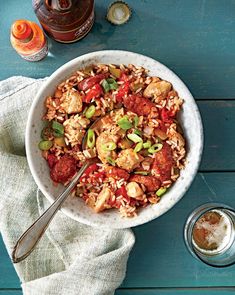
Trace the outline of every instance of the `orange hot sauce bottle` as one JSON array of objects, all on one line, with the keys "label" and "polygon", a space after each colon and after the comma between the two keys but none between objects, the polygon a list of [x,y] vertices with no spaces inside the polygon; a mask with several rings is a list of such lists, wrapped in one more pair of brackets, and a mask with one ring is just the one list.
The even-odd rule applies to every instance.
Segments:
[{"label": "orange hot sauce bottle", "polygon": [[48,53],[48,47],[47,40],[42,30],[36,23],[26,20],[18,20],[13,23],[11,27],[11,31],[10,40],[13,47],[19,55],[23,58],[28,61],[38,61],[44,58]]}]

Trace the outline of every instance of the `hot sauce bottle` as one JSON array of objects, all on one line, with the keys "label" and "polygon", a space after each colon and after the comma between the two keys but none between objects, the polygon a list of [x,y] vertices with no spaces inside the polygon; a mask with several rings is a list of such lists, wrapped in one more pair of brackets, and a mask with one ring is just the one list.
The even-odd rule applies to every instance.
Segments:
[{"label": "hot sauce bottle", "polygon": [[39,20],[46,34],[57,41],[64,43],[68,43],[75,42],[84,37],[90,30],[94,22],[94,0],[33,0],[33,6],[35,13]]},{"label": "hot sauce bottle", "polygon": [[13,47],[21,57],[28,61],[38,61],[44,58],[48,54],[48,49],[47,40],[42,30],[36,23],[26,20],[18,20],[13,23],[11,27],[11,31],[10,40]]}]

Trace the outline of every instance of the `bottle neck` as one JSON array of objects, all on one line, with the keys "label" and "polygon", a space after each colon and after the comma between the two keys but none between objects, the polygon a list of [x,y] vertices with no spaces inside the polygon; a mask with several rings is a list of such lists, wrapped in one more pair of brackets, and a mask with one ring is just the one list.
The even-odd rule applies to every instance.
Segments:
[{"label": "bottle neck", "polygon": [[29,42],[32,38],[33,36],[33,32],[30,25],[27,21],[23,20],[18,20],[20,21],[16,21],[12,26],[12,34],[15,38],[24,43],[25,43]]},{"label": "bottle neck", "polygon": [[59,12],[65,12],[69,10],[72,6],[72,0],[44,0],[47,7],[52,10],[57,10]]}]

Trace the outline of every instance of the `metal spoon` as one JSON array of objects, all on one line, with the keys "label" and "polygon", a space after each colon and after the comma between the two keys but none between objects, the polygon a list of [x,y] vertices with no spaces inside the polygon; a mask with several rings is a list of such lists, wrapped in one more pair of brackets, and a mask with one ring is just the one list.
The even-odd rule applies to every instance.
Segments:
[{"label": "metal spoon", "polygon": [[57,198],[45,212],[25,231],[19,239],[16,244],[12,253],[12,259],[15,264],[25,259],[33,250],[41,238],[50,223],[55,215],[69,195],[75,186],[85,170],[93,163],[98,162],[98,158],[93,158],[86,161],[81,168],[73,178],[70,183],[66,188],[63,193],[60,194]]},{"label": "metal spoon", "polygon": [[[12,259],[15,264],[25,259],[33,250],[41,238],[50,223],[55,215],[69,195],[83,173],[90,165],[94,163],[99,162],[99,159],[95,157],[87,160],[73,178],[70,183],[66,188],[63,193],[61,193],[51,205],[20,237],[15,246],[12,253]],[[102,125],[102,119],[110,114],[109,113],[104,116],[98,119],[91,125],[89,129],[94,129],[98,130]],[[82,150],[86,150],[86,146],[87,132],[83,139],[82,146]]]}]

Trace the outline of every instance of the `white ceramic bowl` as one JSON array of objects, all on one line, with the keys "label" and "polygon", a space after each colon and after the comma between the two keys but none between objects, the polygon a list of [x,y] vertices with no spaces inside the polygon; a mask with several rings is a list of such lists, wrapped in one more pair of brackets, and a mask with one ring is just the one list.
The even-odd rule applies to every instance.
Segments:
[{"label": "white ceramic bowl", "polygon": [[115,50],[109,50],[90,53],[76,58],[62,66],[51,75],[43,85],[34,99],[30,111],[26,131],[26,150],[29,166],[36,183],[44,195],[52,202],[64,189],[63,185],[54,186],[50,178],[49,171],[46,161],[42,158],[40,150],[38,148],[38,143],[40,140],[40,133],[43,126],[42,117],[45,112],[44,103],[45,97],[53,94],[57,85],[66,79],[76,70],[90,64],[102,63],[107,64],[132,64],[145,67],[146,69],[150,70],[149,75],[158,76],[163,79],[171,82],[181,98],[183,98],[184,102],[180,117],[181,122],[187,142],[187,158],[188,162],[184,170],[182,170],[179,178],[164,196],[158,204],[152,205],[140,210],[138,216],[134,218],[121,218],[117,210],[108,210],[98,214],[94,213],[84,202],[81,198],[69,197],[65,203],[61,210],[70,217],[80,222],[94,226],[114,228],[126,228],[136,226],[145,223],[158,217],[169,210],[175,204],[179,201],[188,189],[196,174],[201,158],[203,143],[203,130],[200,115],[196,104],[190,92],[183,82],[168,68],[155,60],[145,56],[131,52]]}]

